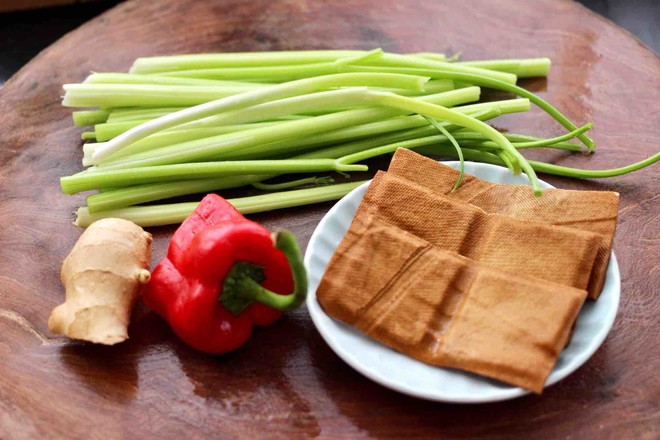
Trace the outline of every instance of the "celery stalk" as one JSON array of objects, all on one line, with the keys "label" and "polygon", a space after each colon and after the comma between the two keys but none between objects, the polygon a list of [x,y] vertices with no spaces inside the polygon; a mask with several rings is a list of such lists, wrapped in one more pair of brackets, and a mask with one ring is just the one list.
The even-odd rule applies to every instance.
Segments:
[{"label": "celery stalk", "polygon": [[407,54],[407,56],[423,58],[432,60],[437,61],[448,61],[446,56],[445,54],[428,52],[417,52],[419,53],[415,53]]},{"label": "celery stalk", "polygon": [[[241,109],[232,111],[191,123],[179,127],[187,129],[205,127],[214,127],[226,125],[234,125],[265,121],[296,113],[303,113],[309,111],[317,111],[322,112],[345,107],[347,102],[358,101],[357,105],[364,104],[357,99],[367,88],[346,88],[332,91],[314,93],[299,97],[287,98],[258,105],[245,109]],[[149,121],[147,120],[135,120],[131,121],[98,125],[95,128],[97,141],[103,141],[110,140],[129,129]]]},{"label": "celery stalk", "polygon": [[[394,109],[365,108],[320,116],[315,118],[291,121],[273,126],[190,141],[120,158],[112,158],[99,166],[109,169],[130,168],[134,167],[160,165],[221,158],[234,157],[256,149],[263,150],[262,145],[269,144],[271,150],[285,146],[289,150],[294,150],[302,144],[307,145],[307,142],[314,142],[317,138],[308,138],[304,136],[371,122],[395,116],[404,112]],[[512,103],[505,101],[500,105],[510,105],[518,111],[521,107],[528,108],[528,101],[520,100]],[[362,98],[356,89],[355,96],[359,99],[372,99],[370,92],[362,91]],[[481,107],[492,107],[497,103],[486,103],[482,106],[476,105],[469,108],[475,110]],[[292,146],[281,144],[295,137],[304,141],[291,140]],[[402,98],[414,102],[418,100]],[[334,138],[336,142],[342,138]]]},{"label": "celery stalk", "polygon": [[[119,159],[140,152],[152,150],[169,145],[179,144],[183,142],[247,130],[264,127],[270,127],[287,121],[272,121],[270,122],[259,122],[250,124],[230,125],[219,127],[194,128],[169,131],[169,130],[154,134],[132,144],[113,155],[113,159]],[[92,165],[91,159],[95,149],[105,144],[103,142],[98,142],[94,144],[85,144],[83,148],[84,153],[83,162],[84,167]]]},{"label": "celery stalk", "polygon": [[551,65],[551,60],[548,58],[534,58],[530,59],[516,59],[494,60],[486,60],[472,61],[456,62],[455,64],[505,72],[515,74],[518,78],[535,77],[543,77],[547,76]]},{"label": "celery stalk", "polygon": [[[315,147],[320,147],[340,142],[354,141],[365,137],[367,143],[372,144],[379,141],[382,137],[393,136],[388,134],[394,132],[420,127],[428,130],[426,120],[419,115],[413,116],[401,116],[326,132],[312,137],[304,137],[293,139],[285,139],[281,141],[271,142],[266,145],[254,145],[231,152],[226,152],[213,157],[216,159],[231,160],[243,159],[256,159],[264,156],[271,157],[287,153],[294,153]],[[501,101],[484,103],[468,106],[455,107],[454,110],[464,113],[481,120],[487,120],[503,114],[529,110],[529,102],[525,100],[513,100],[517,102]],[[433,134],[433,130],[423,132],[427,135]],[[419,131],[414,135],[421,135]]]},{"label": "celery stalk", "polygon": [[[223,125],[229,123],[239,123],[252,122],[281,116],[293,113],[304,113],[314,109],[322,111],[326,111],[340,106],[347,107],[347,103],[354,99],[360,104],[364,103],[357,97],[365,92],[367,88],[354,88],[327,92],[314,93],[303,97],[288,98],[254,106],[248,109],[244,109],[209,117],[183,125],[180,127],[191,128]],[[480,91],[479,87],[468,87],[414,98],[450,107],[479,99]]]},{"label": "celery stalk", "polygon": [[599,170],[578,169],[551,164],[530,160],[529,163],[536,170],[543,173],[576,178],[605,178],[619,176],[647,167],[660,161],[660,152],[638,162],[625,166],[613,169]]},{"label": "celery stalk", "polygon": [[93,159],[98,163],[113,153],[131,143],[162,130],[226,111],[234,110],[274,100],[311,93],[320,90],[336,87],[372,85],[376,83],[383,87],[419,90],[423,90],[423,86],[429,78],[406,75],[348,73],[324,76],[300,80],[259,89],[204,104],[180,111],[151,121],[134,128],[117,137],[94,153]]},{"label": "celery stalk", "polygon": [[265,88],[271,84],[259,83],[253,83],[242,81],[225,81],[191,78],[179,78],[168,76],[119,73],[91,73],[83,82],[83,84],[147,84],[154,85],[187,86],[227,87],[252,88]]},{"label": "celery stalk", "polygon": [[421,115],[443,120],[465,127],[482,134],[500,146],[517,161],[522,169],[529,178],[535,194],[540,195],[542,191],[538,180],[533,169],[529,165],[526,160],[501,133],[490,126],[476,119],[455,111],[439,106],[384,92],[379,92],[369,91],[368,93],[373,99],[373,103],[397,108],[417,113]]},{"label": "celery stalk", "polygon": [[[339,199],[365,182],[359,181],[313,188],[271,193],[262,195],[238,198],[228,200],[239,212],[246,214],[269,211],[273,210],[329,201]],[[77,210],[75,225],[82,227],[87,227],[96,220],[109,217],[123,218],[131,221],[143,227],[181,223],[196,207],[199,202],[189,202],[165,205],[156,205],[133,207],[90,213],[88,209],[83,207]]]},{"label": "celery stalk", "polygon": [[[263,176],[247,176],[183,181],[172,183],[150,184],[129,188],[120,188],[89,196],[87,200],[90,211],[94,212],[102,210],[113,209],[132,204],[142,203],[199,192],[213,191],[237,187],[258,182],[275,176]],[[430,136],[437,131],[432,127],[424,126],[416,129],[406,130],[392,134],[385,134],[361,140],[329,147],[295,156],[295,159],[341,158],[343,162],[352,163],[380,155],[394,152],[398,147],[409,148],[416,148],[441,143],[447,140],[444,136]],[[474,117],[481,119],[487,119],[500,114],[499,109],[495,106],[489,109],[485,107],[478,113],[473,113]],[[458,139],[472,139],[483,140],[488,138],[480,134],[469,132],[457,132],[454,136]],[[547,141],[520,135],[504,134],[509,140],[542,141]],[[459,127],[446,123],[440,123],[448,130],[454,130]],[[343,157],[362,152],[366,154],[355,155],[350,161]],[[484,106],[497,103],[483,103]],[[412,141],[407,144],[402,141]],[[365,150],[371,150],[367,154]]]},{"label": "celery stalk", "polygon": [[367,171],[368,167],[364,165],[350,165],[341,163],[331,159],[311,159],[299,160],[292,159],[286,160],[230,161],[192,163],[157,166],[144,168],[113,170],[108,171],[96,168],[81,172],[71,176],[63,177],[60,180],[62,190],[66,195],[94,189],[113,187],[123,187],[158,182],[178,181],[188,179],[202,179],[215,177],[260,174],[271,174],[308,173],[330,171],[342,172]]},{"label": "celery stalk", "polygon": [[[226,126],[176,130],[157,133],[132,144],[112,156],[115,160],[139,152],[149,151],[164,146],[171,145],[198,139],[252,129],[273,126],[282,123],[286,121],[273,121],[267,122]],[[95,144],[86,144],[83,149],[85,154],[83,165],[88,166],[92,165],[91,158],[94,150],[104,143],[99,142]],[[101,132],[103,138],[112,133]],[[97,137],[97,142],[102,140]]]},{"label": "celery stalk", "polygon": [[276,83],[295,80],[304,78],[341,73],[341,67],[333,62],[320,63],[293,65],[249,67],[223,68],[211,68],[205,69],[183,70],[160,72],[158,75],[181,78],[194,78],[220,80],[243,80],[264,81]]},{"label": "celery stalk", "polygon": [[73,119],[75,127],[80,127],[84,126],[93,125],[105,122],[108,118],[111,112],[107,110],[85,110],[83,111],[76,111],[71,114]]},{"label": "celery stalk", "polygon": [[[242,132],[206,138],[161,148],[143,153],[138,153],[122,159],[101,164],[101,166],[110,169],[169,164],[203,160],[227,153],[235,152],[253,145],[268,143],[295,137],[302,137],[340,128],[372,122],[406,112],[396,109],[362,108],[320,116],[313,118],[291,121],[271,127],[259,128]],[[385,93],[355,90],[354,104],[360,102],[366,103],[374,101],[375,93]],[[423,101],[400,97],[406,101],[423,103]],[[110,141],[102,147],[95,149],[94,156],[101,149],[114,141]],[[399,96],[392,94],[385,94],[389,96]]]},{"label": "celery stalk", "polygon": [[129,73],[153,73],[169,71],[220,68],[247,67],[255,67],[285,65],[308,64],[334,61],[341,58],[363,55],[367,51],[359,50],[318,50],[314,51],[279,51],[232,53],[217,53],[145,57],[136,59]]},{"label": "celery stalk", "polygon": [[148,120],[153,119],[178,111],[182,110],[187,107],[166,107],[146,108],[139,107],[135,108],[128,108],[112,109],[108,117],[107,122],[122,122],[134,120]]},{"label": "celery stalk", "polygon": [[275,183],[255,182],[250,185],[257,189],[265,191],[278,191],[311,184],[320,186],[331,185],[335,183],[334,179],[328,176],[323,176],[319,177],[315,176],[313,177],[298,179],[291,181]]},{"label": "celery stalk", "polygon": [[136,120],[131,120],[116,122],[103,122],[94,126],[95,137],[98,142],[102,142],[107,141],[132,128],[149,121],[151,119],[134,119]]},{"label": "celery stalk", "polygon": [[[476,85],[506,91],[528,99],[533,103],[542,109],[568,130],[572,131],[578,128],[558,110],[550,104],[538,96],[516,85],[494,79],[476,75],[459,72],[453,72],[441,70],[433,71],[428,69],[414,68],[388,67],[382,67],[351,65],[344,67],[348,70],[356,72],[386,72],[417,75],[425,75],[436,78],[441,77]],[[577,138],[588,147],[589,151],[593,151],[594,147],[594,142],[586,134],[582,134]]]},{"label": "celery stalk", "polygon": [[253,90],[262,90],[266,88],[256,88],[252,86],[179,86],[140,84],[96,84],[85,83],[81,84],[65,84],[63,87],[66,92],[61,105],[68,107],[126,107],[137,106],[144,107],[191,106],[201,104]]},{"label": "celery stalk", "polygon": [[[512,84],[516,84],[516,75],[510,73],[476,67],[443,61],[438,61],[430,59],[410,56],[387,53],[381,53],[366,60],[360,61],[351,61],[351,64],[372,66],[402,68],[414,68],[440,72],[468,74],[478,76],[486,79],[490,79]],[[434,79],[437,76],[431,75]]]},{"label": "celery stalk", "polygon": [[229,176],[201,179],[194,179],[136,185],[124,188],[111,188],[87,197],[87,210],[92,213],[121,208],[128,206],[185,195],[209,192],[241,187],[273,177],[273,174],[267,175],[251,175]]}]

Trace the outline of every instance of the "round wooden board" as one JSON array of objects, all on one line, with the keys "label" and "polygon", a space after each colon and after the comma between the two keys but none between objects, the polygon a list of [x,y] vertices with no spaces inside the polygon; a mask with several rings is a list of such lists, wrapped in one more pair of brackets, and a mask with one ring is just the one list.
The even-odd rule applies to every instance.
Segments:
[{"label": "round wooden board", "polygon": [[[591,156],[534,152],[534,156],[566,165],[585,168],[609,168],[631,163],[657,152],[660,141],[660,59],[622,30],[571,1],[393,1],[192,1],[166,0],[155,2],[126,2],[74,31],[37,56],[0,89],[0,438],[196,438],[417,437],[566,438],[657,438],[660,421],[660,369],[658,325],[660,280],[659,259],[660,182],[658,165],[629,175],[596,182],[544,177],[559,188],[614,190],[622,195],[615,245],[623,279],[621,310],[611,334],[593,358],[573,375],[537,396],[480,406],[440,405],[403,396],[369,381],[342,362],[323,342],[304,309],[292,313],[270,328],[256,331],[249,343],[235,354],[213,357],[195,352],[176,340],[163,321],[140,305],[133,316],[129,341],[114,347],[100,347],[72,342],[49,334],[46,323],[50,310],[64,299],[59,277],[60,264],[81,233],[72,223],[74,209],[83,202],[83,196],[64,196],[59,192],[58,177],[80,171],[80,131],[71,124],[70,111],[59,106],[62,84],[82,81],[89,71],[125,71],[138,56],[175,53],[333,48],[375,48],[402,53],[418,51],[462,52],[465,59],[548,56],[554,61],[549,79],[525,81],[523,85],[541,94],[578,123],[594,121],[598,152]],[[331,203],[252,216],[273,229],[288,227],[305,243]],[[542,136],[562,134],[562,129],[536,109],[528,114],[495,121],[499,127]],[[154,259],[161,259],[173,228],[155,228]]]}]

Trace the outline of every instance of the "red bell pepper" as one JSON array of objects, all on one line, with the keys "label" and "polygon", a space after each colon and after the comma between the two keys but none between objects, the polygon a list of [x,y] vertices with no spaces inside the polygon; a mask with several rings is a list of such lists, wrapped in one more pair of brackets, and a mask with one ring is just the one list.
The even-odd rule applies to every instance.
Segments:
[{"label": "red bell pepper", "polygon": [[195,210],[182,224],[174,234],[165,257],[153,271],[150,282],[143,288],[142,299],[148,307],[167,320],[174,331],[184,342],[201,351],[212,353],[222,353],[234,350],[244,344],[250,336],[253,325],[264,326],[272,324],[286,311],[295,309],[305,301],[307,290],[307,281],[301,253],[292,232],[282,231],[272,236],[266,228],[245,218],[226,200],[214,194],[208,194]]}]

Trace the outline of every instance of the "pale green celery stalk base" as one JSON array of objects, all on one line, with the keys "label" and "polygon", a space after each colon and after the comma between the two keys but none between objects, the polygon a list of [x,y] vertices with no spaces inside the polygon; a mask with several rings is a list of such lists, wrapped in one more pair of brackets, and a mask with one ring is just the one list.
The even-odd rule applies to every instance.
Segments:
[{"label": "pale green celery stalk base", "polygon": [[[226,160],[238,160],[255,159],[261,157],[265,154],[272,156],[288,153],[293,153],[314,147],[321,147],[333,144],[370,136],[377,136],[388,133],[427,124],[419,116],[400,116],[404,113],[383,109],[373,109],[374,119],[383,119],[376,121],[317,134],[312,137],[301,137],[285,139],[264,145],[255,145],[233,152],[219,154],[216,158]],[[467,102],[476,101],[479,97],[479,88],[467,88],[426,96],[414,99],[450,107]],[[489,106],[485,104],[482,108]],[[394,117],[398,112],[399,116]]]},{"label": "pale green celery stalk base", "polygon": [[[197,191],[205,191],[223,189],[250,183],[254,183],[252,179],[248,181],[239,180],[235,181],[213,179],[204,181],[156,186],[142,186],[137,188],[109,191],[88,197],[88,203],[91,210],[113,208],[135,203],[142,203],[159,199],[183,195]],[[433,134],[433,129],[425,126],[422,130],[413,130],[396,134],[384,134],[372,137],[363,141],[342,146],[338,149],[336,148],[323,150],[312,156],[305,154],[298,157],[335,158],[344,155],[345,151],[357,151],[418,136]],[[500,108],[510,111],[523,111],[529,108],[529,103],[525,100],[516,100],[512,103],[506,101],[481,104],[469,107],[474,111],[482,109],[482,114],[473,113],[474,116],[485,120],[501,114]],[[483,112],[490,107],[498,110],[493,112]],[[277,153],[273,148],[269,148],[270,154]],[[421,119],[421,124],[427,125],[423,118],[415,117]],[[265,157],[262,151],[259,156]],[[452,124],[447,124],[448,129]],[[383,130],[375,130],[379,132]]]},{"label": "pale green celery stalk base", "polygon": [[150,120],[151,119],[137,119],[133,120],[117,122],[103,122],[94,126],[94,131],[97,142],[103,142],[107,141],[132,128],[142,124]]},{"label": "pale green celery stalk base", "polygon": [[[90,212],[97,212],[112,209],[185,195],[234,188],[252,184],[275,177],[276,174],[263,176],[256,175],[234,176],[211,179],[200,179],[163,183],[139,185],[127,188],[112,189],[96,194],[87,197],[87,204]],[[358,151],[369,148],[375,145],[383,145],[392,136],[384,135],[376,138],[341,146],[341,148],[333,147],[326,148],[294,157],[294,159],[311,159],[326,158],[335,159],[351,152]]]},{"label": "pale green celery stalk base", "polygon": [[[100,167],[106,169],[116,169],[171,164],[207,160],[218,157],[222,154],[239,151],[249,146],[265,144],[289,138],[311,136],[326,131],[339,129],[348,126],[363,124],[382,118],[382,115],[376,115],[368,109],[362,109],[332,114],[317,117],[312,120],[305,120],[293,121],[273,127],[259,128],[242,132],[233,133],[186,142],[132,155],[115,161],[102,163]],[[386,115],[391,116],[397,113]]]},{"label": "pale green celery stalk base", "polygon": [[547,77],[552,61],[548,58],[533,58],[531,59],[513,59],[472,61],[456,62],[456,65],[468,66],[511,73],[515,75],[519,78],[536,77]]},{"label": "pale green celery stalk base", "polygon": [[[390,120],[356,126],[354,131],[350,128],[316,136],[312,140],[306,139],[273,143],[260,147],[247,148],[238,152],[219,156],[218,159],[229,160],[239,160],[256,159],[260,157],[280,157],[286,154],[300,153],[312,148],[323,147],[322,151],[332,155],[324,157],[341,157],[343,153],[337,156],[325,147],[332,145],[333,151],[359,151],[390,143],[434,134],[434,129],[430,127],[423,117],[417,115],[394,118]],[[516,105],[504,105],[500,108],[497,102],[469,106],[473,110],[465,113],[480,120],[488,120],[505,113],[525,111],[530,107],[524,102],[520,102]],[[460,127],[447,123],[441,123],[449,129],[454,130]],[[461,107],[455,107],[454,110],[463,111]],[[298,157],[312,157],[306,155]]]},{"label": "pale green celery stalk base", "polygon": [[[480,96],[480,89],[477,87],[467,87],[457,90],[453,90],[412,98],[419,100],[450,107],[461,104],[478,100]],[[257,106],[252,108],[260,107],[258,112],[253,110],[250,112],[258,114],[268,111],[267,116],[283,116],[292,112],[299,114],[309,109],[309,105],[304,104],[303,97],[296,97],[292,99],[273,101],[266,107]],[[181,127],[193,128],[197,126],[216,125],[226,120],[226,115],[219,115],[210,117],[183,125]],[[238,115],[243,119],[247,116],[249,117],[251,113],[242,112]],[[267,110],[274,107],[278,107],[276,112]],[[336,105],[333,100],[331,105]],[[367,91],[363,87],[362,92]],[[316,94],[323,97],[321,93]],[[258,116],[253,116],[251,119]],[[350,99],[349,97],[343,99]],[[323,116],[321,114],[316,116]],[[349,109],[343,111],[349,111]],[[258,117],[264,117],[263,115]]]},{"label": "pale green celery stalk base", "polygon": [[[111,209],[194,193],[213,191],[238,187],[251,184],[271,178],[276,175],[264,176],[247,175],[213,179],[201,179],[164,183],[142,185],[126,188],[105,191],[101,193],[92,195],[87,198],[88,209],[93,212]],[[335,159],[350,154],[399,141],[435,133],[435,128],[426,126],[415,129],[404,131],[400,133],[386,134],[357,141],[324,148],[319,150],[295,156],[294,159],[311,159],[328,158]],[[502,114],[498,111],[482,111],[477,117],[486,119]],[[455,130],[461,127],[446,123],[440,123],[449,130]],[[506,109],[522,108],[519,106],[506,105]]]},{"label": "pale green celery stalk base", "polygon": [[[365,181],[360,181],[321,187],[272,193],[262,195],[231,199],[227,199],[241,214],[248,214],[330,201],[339,199],[363,183]],[[129,220],[143,227],[158,226],[181,223],[195,209],[199,202],[188,202],[175,204],[132,207],[114,210],[103,211],[92,214],[84,207],[77,209],[75,225],[85,228],[95,221],[104,218],[113,217]]]},{"label": "pale green celery stalk base", "polygon": [[146,137],[159,131],[219,113],[248,107],[270,101],[307,94],[320,90],[337,87],[360,86],[366,86],[377,84],[381,87],[406,89],[424,91],[423,87],[429,78],[406,75],[397,75],[374,73],[369,74],[351,73],[325,76],[295,81],[246,92],[238,95],[193,107],[167,115],[136,127],[124,133],[111,141],[101,150],[96,151],[93,158],[97,164],[113,153],[130,144]]},{"label": "pale green celery stalk base", "polygon": [[[348,111],[329,114],[312,118],[292,121],[272,127],[260,128],[239,133],[207,138],[161,148],[157,150],[136,154],[120,160],[104,162],[101,167],[108,169],[130,168],[144,166],[161,165],[194,161],[207,160],[218,157],[222,154],[236,152],[252,146],[289,139],[314,135],[324,132],[372,122],[409,112],[403,109],[373,108],[363,108]],[[361,101],[368,103],[372,101],[375,95],[370,90],[363,90],[360,95],[356,89],[355,103]],[[406,102],[416,102],[423,103],[423,101],[410,98],[398,97]],[[377,96],[399,96],[394,94],[382,93]],[[461,121],[475,121],[463,115]],[[431,104],[425,104],[437,108],[445,108]],[[102,148],[96,148],[95,154]],[[456,112],[449,112],[453,114],[461,114]]]},{"label": "pale green celery stalk base", "polygon": [[178,181],[188,179],[200,179],[230,176],[265,174],[269,175],[274,173],[283,174],[309,173],[334,171],[348,173],[368,170],[367,165],[345,165],[331,159],[308,159],[302,160],[290,159],[277,160],[234,161],[189,163],[183,164],[158,166],[143,168],[105,171],[101,169],[92,169],[70,176],[60,178],[62,191],[66,194],[73,194],[79,192],[102,188],[122,187],[160,182]]},{"label": "pale green celery stalk base", "polygon": [[435,94],[453,90],[457,88],[454,81],[445,79],[439,79],[437,80],[431,80],[426,83],[423,93],[406,90],[392,89],[380,89],[377,87],[371,87],[372,89],[382,91],[387,91],[405,96],[424,95]]},{"label": "pale green celery stalk base", "polygon": [[[113,155],[113,159],[120,159],[137,153],[144,152],[171,145],[214,136],[251,129],[272,126],[281,123],[285,121],[272,121],[272,122],[248,124],[234,126],[214,127],[185,130],[166,131],[152,135],[132,144]],[[103,144],[98,142],[91,144],[85,144],[83,147],[84,154],[83,161],[83,166],[92,166],[92,157],[94,150]]]},{"label": "pale green celery stalk base", "polygon": [[[315,148],[362,137],[377,136],[387,133],[426,124],[424,119],[417,116],[403,117],[390,119],[373,123],[362,124],[351,128],[341,128],[331,132],[321,133],[314,136],[292,138],[263,145],[255,145],[237,150],[221,153],[213,156],[213,160],[245,160],[279,156],[288,153],[294,153],[313,147]],[[505,113],[524,111],[529,110],[529,102],[525,100],[513,100],[513,102],[507,101],[479,104],[472,106],[465,106],[465,108],[472,111],[466,113],[477,116],[478,111],[495,107],[502,111],[491,116],[492,117]],[[389,111],[374,109],[373,115],[375,119],[380,119],[385,116],[392,115]],[[450,96],[442,97],[438,94],[436,98],[426,97],[429,101],[455,103],[448,100]],[[464,112],[463,107],[455,107],[457,111]],[[111,166],[113,162],[109,162],[106,166]]]},{"label": "pale green celery stalk base", "polygon": [[[97,118],[92,119],[92,115],[83,115],[89,111],[74,112],[74,115],[81,113],[80,115],[74,117],[74,121],[78,120],[77,125],[80,126],[97,124],[103,122],[123,122],[140,120],[143,121],[154,119],[174,112],[182,110],[187,107],[161,108],[152,108],[148,107],[142,108],[139,107],[135,108],[127,108],[92,111],[95,112],[100,112]],[[425,87],[424,95],[436,94],[453,90],[455,89],[453,80],[434,80],[428,82]],[[419,95],[419,92],[402,89],[383,89],[383,91],[389,91],[406,96],[412,96]],[[209,81],[213,83],[219,81]],[[150,77],[153,75],[144,75]]]},{"label": "pale green celery stalk base", "polygon": [[426,58],[414,57],[389,53],[381,53],[383,54],[373,56],[368,59],[351,62],[354,64],[369,66],[422,69],[441,71],[450,73],[467,74],[477,76],[486,79],[500,81],[505,83],[516,84],[516,76],[515,74],[454,63],[443,61],[438,61]]},{"label": "pale green celery stalk base", "polygon": [[181,70],[162,72],[159,75],[181,78],[199,78],[219,80],[249,80],[266,81],[276,83],[286,82],[300,79],[341,73],[341,66],[333,62],[324,62],[322,63],[314,63],[294,65],[251,67],[234,67]]},{"label": "pale green celery stalk base", "polygon": [[261,82],[265,81],[275,83],[289,82],[295,80],[341,73],[342,63],[352,60],[357,61],[367,59],[380,53],[380,49],[366,52],[356,56],[344,57],[330,61],[314,63],[297,63],[285,65],[264,65],[256,67],[251,66],[237,67],[195,68],[187,70],[162,71],[158,75],[165,76],[193,78],[201,78],[221,80],[247,80]]},{"label": "pale green celery stalk base", "polygon": [[[110,190],[97,194],[88,197],[87,201],[89,208],[92,212],[99,210],[109,209],[136,204],[198,192],[226,189],[254,183],[260,180],[264,180],[274,176],[268,176],[261,178],[257,176],[245,176],[238,178],[208,179],[136,186],[137,187]],[[295,159],[314,158],[336,158],[346,154],[346,151],[357,151],[392,142],[396,140],[398,135],[383,135],[347,145],[343,145],[339,148],[334,147],[294,157]],[[481,116],[485,119],[499,115],[499,111],[488,114],[483,112]],[[413,132],[403,134],[404,138],[408,138],[424,131]],[[522,109],[521,106],[506,105],[507,109]],[[451,124],[445,125],[451,130]]]},{"label": "pale green celery stalk base", "polygon": [[[252,184],[275,177],[276,173],[271,175],[256,175],[234,176],[211,179],[199,179],[162,183],[138,185],[126,188],[110,189],[87,197],[87,204],[90,212],[96,212],[180,196],[191,194],[234,188]],[[331,147],[293,157],[297,159],[337,158],[354,151],[370,148],[374,145],[383,145],[391,136],[384,135],[377,139],[369,139],[365,141],[352,143],[348,145],[343,145],[339,148]]]},{"label": "pale green celery stalk base", "polygon": [[230,87],[241,87],[262,88],[271,85],[263,83],[253,83],[242,81],[225,81],[191,78],[177,78],[166,76],[148,74],[150,75],[123,73],[91,73],[83,82],[83,84],[149,84],[154,85],[187,86]]},{"label": "pale green celery stalk base", "polygon": [[81,84],[67,84],[63,86],[65,94],[61,104],[66,107],[102,107],[106,108],[117,107],[183,107],[197,105],[254,90],[263,90],[269,87],[237,86],[226,87],[192,86],[175,86],[140,84],[98,84],[85,83]]},{"label": "pale green celery stalk base", "polygon": [[414,53],[406,54],[406,56],[416,57],[428,59],[436,61],[448,61],[447,57],[446,55],[441,53],[425,52],[417,52],[419,53]]},{"label": "pale green celery stalk base", "polygon": [[[295,152],[300,149],[299,143],[304,144],[305,142],[290,141],[290,145],[286,143],[273,143],[259,147],[259,154],[252,156],[249,154],[252,149],[247,149],[242,154],[240,151],[232,157],[229,155],[224,155],[213,159],[236,160],[238,156],[244,156],[239,158],[240,160],[260,158],[254,156],[271,156],[284,153]],[[473,106],[466,106],[474,111],[473,116],[482,117],[485,119],[496,116],[504,112],[499,111],[489,114],[477,115],[476,111],[489,108],[502,109],[506,112],[515,111],[523,111],[529,109],[529,103],[524,100],[517,100],[514,104],[506,101]],[[305,140],[317,141],[317,147],[324,145],[323,134],[312,138],[306,138]],[[376,130],[371,132],[373,134],[386,131],[383,127],[378,127]],[[379,142],[383,135],[371,138],[370,142],[374,141]],[[415,124],[407,124],[414,126],[420,125],[419,121],[413,121]],[[329,139],[335,142],[342,139],[339,138]],[[421,124],[425,126],[425,121],[422,119]],[[360,133],[354,132],[353,135],[356,136]],[[401,121],[393,120],[395,124]],[[366,128],[369,124],[361,126]],[[142,143],[150,138],[145,138]],[[340,130],[331,133],[336,133],[342,130]],[[183,186],[178,189],[183,190]]]},{"label": "pale green celery stalk base", "polygon": [[92,213],[155,201],[180,196],[243,187],[275,176],[271,175],[247,175],[188,180],[150,184],[137,185],[125,188],[109,189],[87,197],[87,209]]},{"label": "pale green celery stalk base", "polygon": [[285,98],[260,104],[244,109],[240,109],[208,117],[179,127],[188,129],[202,127],[252,123],[266,121],[285,116],[310,112],[314,112],[320,116],[331,112],[346,111],[355,106],[365,105],[361,98],[367,89],[363,87],[354,87],[313,93],[303,96]]},{"label": "pale green celery stalk base", "polygon": [[111,109],[110,114],[108,117],[107,122],[124,122],[134,120],[148,120],[163,116],[186,108],[188,107],[168,107],[146,108],[136,107],[138,108],[131,108]]},{"label": "pale green celery stalk base", "polygon": [[89,126],[106,122],[110,115],[110,111],[106,110],[84,110],[82,111],[74,111],[72,114],[72,118],[75,126],[78,127]]},{"label": "pale green celery stalk base", "polygon": [[[113,158],[124,157],[134,153],[153,149],[158,145],[164,146],[173,144],[176,142],[163,142],[167,139],[183,139],[178,142],[182,142],[215,135],[225,134],[257,128],[267,127],[284,121],[273,121],[271,122],[265,122],[219,126],[210,126],[184,129],[184,128],[158,133],[132,144],[118,152]],[[116,122],[99,124],[95,126],[95,137],[98,142],[106,142],[116,137],[127,130],[148,121],[127,121],[125,122]],[[156,136],[158,141],[151,143],[145,141]],[[150,146],[144,149],[145,144]],[[129,150],[127,153],[123,150]],[[138,147],[134,146],[138,143]]]},{"label": "pale green celery stalk base", "polygon": [[144,57],[136,59],[129,71],[131,73],[153,73],[169,71],[238,67],[254,67],[318,63],[335,61],[342,58],[364,55],[368,51],[360,50],[321,50],[317,51],[275,51],[232,53],[217,53]]}]

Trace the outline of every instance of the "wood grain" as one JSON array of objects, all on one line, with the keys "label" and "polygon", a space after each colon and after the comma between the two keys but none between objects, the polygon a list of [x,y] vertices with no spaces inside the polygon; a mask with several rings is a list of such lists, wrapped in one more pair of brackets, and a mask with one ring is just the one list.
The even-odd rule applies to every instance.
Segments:
[{"label": "wood grain", "polygon": [[[134,314],[129,341],[111,348],[79,344],[48,334],[46,323],[50,310],[64,298],[58,277],[61,262],[81,232],[71,224],[73,211],[83,200],[82,196],[65,196],[59,193],[58,177],[80,170],[79,130],[72,126],[69,111],[59,106],[62,83],[81,81],[89,71],[122,71],[138,56],[188,52],[380,47],[402,53],[415,51],[462,52],[465,59],[548,56],[554,61],[549,79],[523,82],[579,123],[594,121],[598,152],[592,156],[534,152],[531,156],[581,168],[606,168],[624,165],[655,153],[660,143],[660,59],[630,35],[580,6],[568,1],[426,1],[358,0],[350,2],[314,1],[167,1],[126,2],[72,32],[36,57],[0,89],[0,438],[227,438],[244,437],[295,438],[323,437],[342,438],[476,438],[658,438],[660,422],[660,371],[658,316],[660,312],[660,180],[657,166],[626,176],[599,181],[546,178],[560,188],[613,190],[621,193],[620,217],[614,246],[622,273],[622,302],[614,328],[599,351],[581,369],[543,394],[490,405],[466,406],[431,403],[399,395],[365,379],[340,360],[321,339],[303,308],[266,330],[257,332],[245,347],[232,355],[213,357],[194,352],[176,340],[163,321],[140,306]],[[288,227],[305,243],[331,203],[253,216],[271,228]],[[502,118],[496,124],[514,131],[549,136],[563,131],[537,109],[528,115]],[[154,258],[162,257],[172,228],[155,229]]]}]

